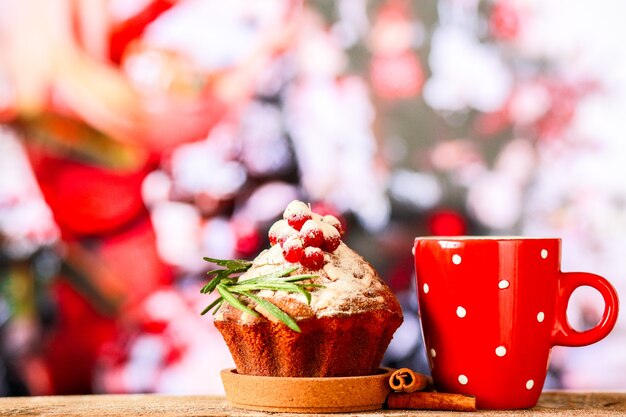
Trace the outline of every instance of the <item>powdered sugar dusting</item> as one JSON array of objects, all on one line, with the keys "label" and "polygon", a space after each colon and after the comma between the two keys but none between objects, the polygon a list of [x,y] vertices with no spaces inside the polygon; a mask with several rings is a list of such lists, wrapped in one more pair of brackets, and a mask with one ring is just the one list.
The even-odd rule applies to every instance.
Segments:
[{"label": "powdered sugar dusting", "polygon": [[307,246],[319,247],[323,244],[324,237],[321,225],[314,219],[310,219],[305,222],[302,227],[300,231],[300,236],[301,238]]},{"label": "powdered sugar dusting", "polygon": [[[307,304],[305,295],[298,293],[281,291],[271,292],[260,291],[257,295],[283,307],[295,320],[309,318],[313,315],[317,317],[351,315],[383,308],[400,308],[392,293],[369,264],[359,255],[342,243],[341,238],[343,227],[337,218],[329,215],[323,216],[312,212],[308,204],[295,200],[288,205],[283,214],[283,220],[279,220],[270,228],[269,236],[272,247],[260,253],[249,270],[242,275],[243,279],[252,278],[297,266],[299,268],[291,274],[311,274],[317,276],[310,279],[310,283],[320,285],[316,287],[310,287],[311,301]],[[253,317],[249,314],[239,312],[229,305],[223,307],[238,315],[241,323],[248,323]],[[252,301],[249,305],[263,315],[268,314]],[[215,318],[216,321],[226,320],[221,308]]]},{"label": "powdered sugar dusting", "polygon": [[340,235],[338,230],[332,225],[328,223],[319,220],[318,224],[320,227],[323,233],[326,238],[335,238],[340,239]]},{"label": "powdered sugar dusting", "polygon": [[285,241],[289,237],[297,235],[297,231],[289,225],[286,220],[279,220],[273,224],[269,231],[270,243],[274,244]]},{"label": "powdered sugar dusting", "polygon": [[283,214],[283,219],[287,221],[289,225],[293,227],[299,231],[303,224],[308,220],[312,218],[312,213],[310,207],[306,204],[300,201],[295,200],[289,203]]},{"label": "powdered sugar dusting", "polygon": [[339,220],[334,216],[330,215],[326,215],[322,217],[322,221],[327,224],[329,224],[336,228],[337,231],[343,236],[344,233],[343,226]]},{"label": "powdered sugar dusting", "polygon": [[319,282],[326,287],[313,293],[311,306],[318,317],[333,315],[340,313],[351,314],[371,309],[373,307],[384,303],[384,298],[380,295],[380,291],[384,286],[373,269],[363,258],[350,249],[345,244],[341,244],[334,253],[327,255],[329,259],[323,269],[324,276]]},{"label": "powdered sugar dusting", "polygon": [[309,216],[309,218],[312,214],[310,207],[305,203],[300,201],[294,200],[287,206],[284,212],[284,220],[291,216],[295,216],[300,217]]},{"label": "powdered sugar dusting", "polygon": [[[303,268],[296,270],[292,274],[309,273],[320,275],[311,280],[312,283],[320,284],[325,287],[311,290],[311,301],[310,306],[316,317],[356,314],[378,308],[386,302],[382,294],[388,290],[371,266],[359,255],[342,243],[334,253],[324,253],[325,265],[321,270],[313,271]],[[295,265],[284,261],[281,248],[277,245],[260,253],[254,261],[253,265],[242,277],[247,278],[269,273]],[[300,294],[278,291],[272,294],[272,299],[286,298],[305,303],[304,297]],[[221,321],[224,317],[219,314],[214,318]]]},{"label": "powdered sugar dusting", "polygon": [[298,248],[302,249],[302,242],[296,238],[290,238],[286,240],[282,246],[284,250],[288,250],[296,248]]}]

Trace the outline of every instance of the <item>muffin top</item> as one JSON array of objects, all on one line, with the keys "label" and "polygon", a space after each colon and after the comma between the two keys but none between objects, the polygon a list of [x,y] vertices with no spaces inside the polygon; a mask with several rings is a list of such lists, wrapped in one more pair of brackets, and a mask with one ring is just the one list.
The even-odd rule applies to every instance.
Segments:
[{"label": "muffin top", "polygon": [[[324,264],[321,269],[313,270],[302,266],[291,273],[293,274],[312,274],[316,276],[306,281],[323,287],[311,289],[310,305],[303,294],[280,291],[261,290],[257,295],[271,302],[297,320],[314,317],[345,316],[381,309],[387,309],[401,314],[399,303],[389,288],[381,279],[369,263],[342,242],[333,253],[324,253]],[[252,266],[240,279],[246,279],[281,270],[293,265],[284,259],[280,245],[274,245],[270,249],[262,251],[253,262]],[[230,305],[224,305],[215,316],[215,321],[228,320],[239,320],[243,323],[252,322],[258,319],[237,309]],[[252,302],[247,305],[271,320],[276,320]]]},{"label": "muffin top", "polygon": [[[269,231],[271,248],[263,251],[256,257],[247,271],[239,277],[240,281],[284,270],[290,268],[295,269],[288,275],[309,274],[313,277],[301,283],[318,285],[309,287],[311,297],[308,303],[304,293],[266,290],[257,291],[255,295],[270,302],[298,321],[313,317],[346,316],[383,309],[402,315],[400,305],[390,289],[382,280],[370,264],[340,240],[344,230],[338,219],[333,216],[322,216],[312,212],[307,204],[294,200],[286,209],[282,220],[275,223]],[[215,315],[215,321],[226,321],[235,320],[244,324],[266,319],[277,320],[253,300],[246,300],[247,306],[259,313],[261,317],[256,317],[225,303]]]}]

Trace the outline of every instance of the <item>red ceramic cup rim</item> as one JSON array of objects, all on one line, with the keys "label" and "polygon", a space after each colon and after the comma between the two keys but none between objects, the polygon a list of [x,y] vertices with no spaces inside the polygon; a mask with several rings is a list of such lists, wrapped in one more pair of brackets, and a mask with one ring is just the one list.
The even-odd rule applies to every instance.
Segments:
[{"label": "red ceramic cup rim", "polygon": [[416,238],[416,240],[456,240],[460,241],[467,240],[515,240],[519,241],[530,240],[561,240],[561,238],[547,237],[520,236],[519,236],[421,236]]}]

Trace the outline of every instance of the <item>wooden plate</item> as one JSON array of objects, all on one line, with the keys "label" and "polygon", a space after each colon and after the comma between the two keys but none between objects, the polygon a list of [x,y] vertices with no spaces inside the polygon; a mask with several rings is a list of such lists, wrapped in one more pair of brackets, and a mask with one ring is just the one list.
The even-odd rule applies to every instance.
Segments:
[{"label": "wooden plate", "polygon": [[374,410],[381,409],[390,390],[388,381],[393,369],[381,368],[376,374],[368,376],[304,378],[290,377],[273,377],[241,375],[234,369],[228,369],[221,371],[221,376],[228,402],[234,407],[255,410],[278,412],[317,413],[348,412]]}]

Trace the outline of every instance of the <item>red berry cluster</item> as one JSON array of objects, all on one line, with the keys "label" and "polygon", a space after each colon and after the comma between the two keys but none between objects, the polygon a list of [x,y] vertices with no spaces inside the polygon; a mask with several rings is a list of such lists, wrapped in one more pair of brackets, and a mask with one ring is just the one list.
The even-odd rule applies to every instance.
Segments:
[{"label": "red berry cluster", "polygon": [[332,253],[336,250],[340,243],[344,231],[338,219],[331,215],[321,216],[312,212],[309,206],[299,201],[292,201],[283,212],[283,220],[279,220],[270,228],[269,233],[270,245],[278,244],[282,247],[285,260],[292,263],[301,263],[304,267],[314,270],[322,268],[324,264],[324,251]]}]

